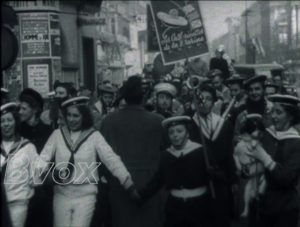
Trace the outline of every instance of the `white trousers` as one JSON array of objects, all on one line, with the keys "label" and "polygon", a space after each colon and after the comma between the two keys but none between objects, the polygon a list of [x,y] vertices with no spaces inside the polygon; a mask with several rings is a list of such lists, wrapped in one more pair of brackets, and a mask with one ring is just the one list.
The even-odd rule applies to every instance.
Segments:
[{"label": "white trousers", "polygon": [[25,223],[27,215],[28,207],[28,201],[20,202],[9,202],[8,205],[9,210],[10,214],[11,220],[13,227],[23,227]]},{"label": "white trousers", "polygon": [[54,210],[54,227],[62,227],[66,226],[71,227],[89,227],[94,212],[96,200],[96,195],[89,195],[81,197],[71,198],[59,193],[54,193],[54,205],[53,203]]}]

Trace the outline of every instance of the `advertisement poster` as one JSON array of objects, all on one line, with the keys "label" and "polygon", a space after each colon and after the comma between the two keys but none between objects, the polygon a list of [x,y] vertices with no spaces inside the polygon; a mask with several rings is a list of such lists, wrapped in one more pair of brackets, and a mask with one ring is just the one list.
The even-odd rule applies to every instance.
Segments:
[{"label": "advertisement poster", "polygon": [[51,44],[51,56],[61,57],[61,39],[59,21],[59,16],[56,14],[51,14],[50,17],[50,26]]},{"label": "advertisement poster", "polygon": [[28,66],[27,64],[27,73],[28,79],[27,77],[28,87],[29,87],[37,91],[44,97],[46,97],[49,92],[49,65],[47,64],[32,64],[34,65],[29,64]]},{"label": "advertisement poster", "polygon": [[208,48],[206,36],[198,2],[199,1],[191,1],[169,0],[167,1],[151,1],[151,8],[157,36],[161,54],[162,54],[163,63],[166,65],[173,64],[176,62],[181,61],[187,58],[199,56],[208,53]]},{"label": "advertisement poster", "polygon": [[32,13],[28,14],[24,14],[20,15],[21,27],[21,37],[22,53],[23,51],[22,57],[26,57],[49,56],[50,54],[49,34],[48,17],[48,13]]}]

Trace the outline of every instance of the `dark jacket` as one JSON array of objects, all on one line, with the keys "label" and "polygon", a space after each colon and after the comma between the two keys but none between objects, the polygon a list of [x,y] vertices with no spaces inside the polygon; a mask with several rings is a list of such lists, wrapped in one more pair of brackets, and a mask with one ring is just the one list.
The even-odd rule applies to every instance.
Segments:
[{"label": "dark jacket", "polygon": [[26,123],[25,122],[21,123],[20,131],[20,135],[25,138],[31,141],[35,146],[37,150],[37,152],[39,155],[51,134],[53,130],[51,127],[51,126],[45,124],[40,120],[36,126],[31,126]]},{"label": "dark jacket", "polygon": [[[114,151],[120,156],[123,162],[130,173],[137,188],[143,187],[153,174],[158,165],[163,143],[163,130],[161,124],[163,118],[156,114],[148,112],[144,108],[137,106],[128,106],[116,111],[109,115],[102,121],[101,132]],[[146,204],[141,208],[136,206],[130,199],[117,180],[112,177],[109,181],[109,197],[112,214],[112,227],[137,227],[141,226],[146,227],[161,226],[162,201],[160,195],[155,196]]]},{"label": "dark jacket", "polygon": [[271,171],[266,171],[266,177],[267,187],[263,197],[261,201],[261,211],[267,214],[279,214],[284,211],[288,211],[299,207],[299,196],[297,190],[297,185],[299,180],[300,172],[300,154],[299,150],[300,146],[300,136],[297,138],[288,137],[284,138],[276,138],[270,129],[268,129],[265,134],[262,142],[265,149],[271,156],[276,163],[275,169]]},{"label": "dark jacket", "polygon": [[229,70],[228,63],[225,59],[221,58],[217,58],[215,57],[210,60],[210,70],[214,69],[218,69],[222,71],[224,80],[228,79],[230,77],[230,73]]}]

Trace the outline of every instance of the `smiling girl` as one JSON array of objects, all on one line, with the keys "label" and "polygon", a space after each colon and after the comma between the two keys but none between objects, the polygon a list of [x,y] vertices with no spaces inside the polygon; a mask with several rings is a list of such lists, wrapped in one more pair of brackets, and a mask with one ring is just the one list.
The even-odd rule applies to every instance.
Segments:
[{"label": "smiling girl", "polygon": [[31,164],[38,156],[35,146],[25,138],[19,136],[19,130],[20,122],[18,114],[18,107],[16,103],[8,103],[1,106],[1,169],[2,179],[4,182],[4,186],[7,198],[8,206],[13,226],[16,227],[20,227],[24,226],[27,215],[29,201],[34,194],[32,168]]}]

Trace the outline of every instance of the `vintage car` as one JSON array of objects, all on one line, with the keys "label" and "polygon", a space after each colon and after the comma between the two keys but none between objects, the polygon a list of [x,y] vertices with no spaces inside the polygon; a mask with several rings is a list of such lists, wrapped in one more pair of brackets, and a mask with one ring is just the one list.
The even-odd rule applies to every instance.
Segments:
[{"label": "vintage car", "polygon": [[284,77],[284,68],[282,65],[274,63],[269,63],[271,64],[238,64],[234,65],[235,72],[241,75],[246,79],[255,75],[266,75],[268,79],[272,79],[272,76],[276,75],[280,75]]}]

